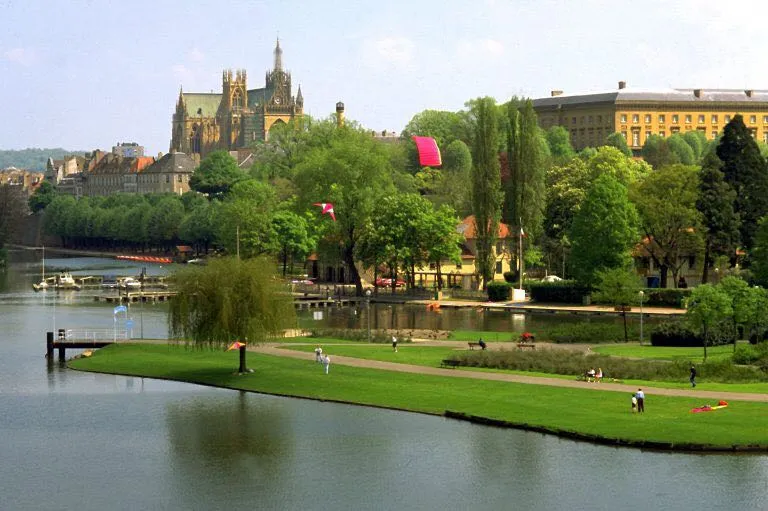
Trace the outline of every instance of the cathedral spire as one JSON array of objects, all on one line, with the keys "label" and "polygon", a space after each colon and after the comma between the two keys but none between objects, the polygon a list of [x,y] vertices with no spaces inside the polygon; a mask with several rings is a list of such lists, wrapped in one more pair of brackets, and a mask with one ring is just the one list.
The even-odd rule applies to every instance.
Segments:
[{"label": "cathedral spire", "polygon": [[276,42],[276,46],[274,52],[274,71],[282,70],[282,50],[279,43],[279,36]]}]

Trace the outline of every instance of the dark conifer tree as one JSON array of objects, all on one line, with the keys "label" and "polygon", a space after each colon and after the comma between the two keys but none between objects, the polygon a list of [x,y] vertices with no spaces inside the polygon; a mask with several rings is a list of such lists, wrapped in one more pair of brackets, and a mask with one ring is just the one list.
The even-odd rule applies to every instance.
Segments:
[{"label": "dark conifer tree", "polygon": [[704,257],[702,279],[702,283],[708,283],[708,269],[715,257],[719,255],[733,255],[739,240],[739,217],[734,211],[734,203],[736,194],[729,184],[725,182],[724,176],[721,170],[722,162],[713,151],[709,151],[704,158],[700,175],[699,194],[696,206],[702,216],[702,224],[704,228]]},{"label": "dark conifer tree", "polygon": [[739,216],[741,223],[739,228],[742,246],[748,250],[752,248],[755,234],[759,220],[768,213],[768,167],[765,160],[760,153],[758,145],[745,125],[742,116],[737,114],[725,127],[722,137],[716,151],[718,156],[723,163],[722,170],[725,180],[735,192],[734,210]]}]

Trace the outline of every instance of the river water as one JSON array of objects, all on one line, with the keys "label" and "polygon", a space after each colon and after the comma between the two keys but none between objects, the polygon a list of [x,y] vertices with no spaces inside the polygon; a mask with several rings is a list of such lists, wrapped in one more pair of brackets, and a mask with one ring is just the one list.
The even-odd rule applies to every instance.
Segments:
[{"label": "river water", "polygon": [[[0,510],[76,509],[80,510],[193,509],[325,509],[348,510],[514,509],[529,510],[585,509],[602,510],[715,509],[768,510],[768,456],[750,456],[669,454],[591,445],[534,433],[484,427],[430,416],[260,395],[147,379],[82,373],[46,363],[44,356],[45,332],[56,328],[113,327],[112,305],[94,303],[91,292],[34,293],[30,288],[40,271],[39,262],[15,262],[0,285]],[[115,261],[80,258],[46,261],[46,265],[96,272],[136,274],[137,267],[109,268]],[[141,316],[146,337],[164,337],[166,330],[164,307],[148,305],[130,312],[137,325]],[[14,254],[14,259],[29,259],[29,254]]]}]

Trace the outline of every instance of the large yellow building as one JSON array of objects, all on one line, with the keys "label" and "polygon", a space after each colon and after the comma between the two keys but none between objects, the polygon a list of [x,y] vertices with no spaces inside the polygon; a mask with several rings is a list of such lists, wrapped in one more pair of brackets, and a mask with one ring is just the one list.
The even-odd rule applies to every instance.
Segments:
[{"label": "large yellow building", "polygon": [[274,52],[274,69],[266,73],[264,88],[248,90],[246,70],[239,70],[234,73],[228,69],[222,73],[222,93],[190,93],[180,92],[172,122],[172,138],[169,150],[204,156],[213,150],[222,149],[230,151],[248,147],[254,142],[268,139],[269,131],[278,124],[288,122],[296,116],[303,114],[303,98],[300,85],[295,98],[292,94],[291,74],[282,69],[282,51],[278,40]]},{"label": "large yellow building", "polygon": [[626,82],[620,81],[617,90],[582,94],[566,94],[558,90],[552,91],[550,97],[535,99],[533,104],[538,116],[540,126],[545,129],[555,126],[562,126],[569,131],[573,146],[577,149],[602,145],[608,135],[617,132],[623,134],[631,150],[638,151],[652,134],[667,137],[675,133],[684,133],[690,131],[700,131],[709,139],[715,139],[735,114],[742,114],[745,124],[755,138],[768,143],[768,90],[691,89],[646,90],[627,88]]}]

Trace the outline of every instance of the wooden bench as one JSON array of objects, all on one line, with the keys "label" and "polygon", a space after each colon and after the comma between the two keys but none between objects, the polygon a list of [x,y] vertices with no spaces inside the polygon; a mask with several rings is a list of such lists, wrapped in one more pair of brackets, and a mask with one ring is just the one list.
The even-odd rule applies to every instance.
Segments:
[{"label": "wooden bench", "polygon": [[449,367],[454,369],[460,365],[460,362],[457,360],[449,359],[445,359],[441,361],[441,363],[440,367],[445,367],[445,368]]},{"label": "wooden bench", "polygon": [[517,344],[518,349],[523,350],[528,349],[533,350],[537,349],[536,348],[535,344],[519,342]]}]

